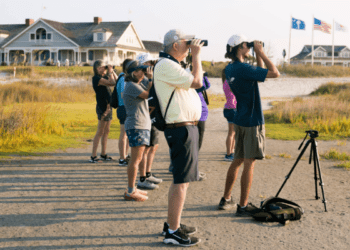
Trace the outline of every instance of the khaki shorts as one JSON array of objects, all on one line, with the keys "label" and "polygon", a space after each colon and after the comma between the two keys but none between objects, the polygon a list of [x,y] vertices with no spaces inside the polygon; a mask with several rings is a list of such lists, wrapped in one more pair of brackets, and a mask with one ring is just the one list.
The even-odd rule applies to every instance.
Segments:
[{"label": "khaki shorts", "polygon": [[242,158],[247,159],[265,159],[265,128],[264,124],[252,127],[244,127],[234,124],[235,136],[235,146],[234,159],[240,159]]}]

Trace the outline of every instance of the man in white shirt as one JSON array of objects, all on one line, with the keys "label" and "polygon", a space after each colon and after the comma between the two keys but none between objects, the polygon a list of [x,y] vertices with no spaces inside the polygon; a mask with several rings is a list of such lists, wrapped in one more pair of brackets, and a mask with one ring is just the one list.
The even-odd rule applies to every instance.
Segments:
[{"label": "man in white shirt", "polygon": [[[199,177],[198,164],[198,140],[199,138],[197,124],[201,114],[201,102],[195,89],[202,87],[202,68],[200,54],[202,45],[200,40],[194,38],[194,36],[186,35],[179,30],[171,30],[164,36],[164,53],[160,52],[160,58],[154,69],[154,84],[155,88],[163,115],[173,91],[175,91],[167,112],[166,121],[167,125],[164,134],[170,148],[171,160],[173,167],[173,175],[174,181],[171,185],[169,190],[168,207],[168,220],[164,223],[163,234],[165,238],[163,242],[167,244],[174,244],[182,246],[191,246],[199,243],[201,239],[187,236],[196,232],[196,227],[188,227],[180,223],[183,208],[189,183],[193,181],[198,181]],[[191,48],[193,69],[192,74],[183,69],[179,63],[185,59],[189,52]]]}]

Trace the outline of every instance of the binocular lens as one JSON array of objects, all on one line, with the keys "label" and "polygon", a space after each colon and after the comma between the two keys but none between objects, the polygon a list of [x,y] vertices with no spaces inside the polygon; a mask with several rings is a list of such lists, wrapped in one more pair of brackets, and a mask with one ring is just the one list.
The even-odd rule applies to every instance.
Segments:
[{"label": "binocular lens", "polygon": [[[106,64],[105,69],[108,69],[108,65],[107,66]],[[114,70],[115,68],[115,66],[111,66],[113,67]]]},{"label": "binocular lens", "polygon": [[[203,43],[203,46],[208,46],[208,40],[201,40],[201,43]],[[193,40],[190,40],[185,43],[188,45],[190,45],[192,41]]]}]

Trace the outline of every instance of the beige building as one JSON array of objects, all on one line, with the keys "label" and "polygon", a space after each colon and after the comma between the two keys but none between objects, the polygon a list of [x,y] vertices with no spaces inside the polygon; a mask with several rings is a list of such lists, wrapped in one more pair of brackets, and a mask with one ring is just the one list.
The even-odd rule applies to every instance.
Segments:
[{"label": "beige building", "polygon": [[[314,64],[317,65],[332,66],[332,46],[328,45],[314,45]],[[337,65],[346,67],[350,67],[350,49],[345,46],[334,46],[334,65]],[[291,64],[311,64],[312,58],[312,49],[311,45],[305,45],[300,53],[290,59]]]},{"label": "beige building", "polygon": [[[32,19],[26,19],[24,24],[0,25],[0,65],[3,61],[8,65],[15,63],[23,63],[31,65],[46,65],[49,63],[56,64],[59,60],[62,66],[68,58],[70,65],[82,65],[87,64],[91,65],[96,60],[100,59],[110,64],[119,65],[127,58],[135,59],[139,53],[147,52],[156,53],[155,46],[149,46],[149,51],[138,35],[132,22],[102,22],[102,18],[98,17],[94,17],[93,22],[85,23],[65,23],[44,19],[39,19],[35,21]],[[158,42],[146,41],[152,44]]]}]

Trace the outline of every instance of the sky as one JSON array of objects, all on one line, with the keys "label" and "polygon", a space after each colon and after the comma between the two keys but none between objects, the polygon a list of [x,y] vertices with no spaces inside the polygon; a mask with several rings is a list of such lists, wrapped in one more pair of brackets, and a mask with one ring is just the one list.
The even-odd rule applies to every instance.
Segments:
[{"label": "sky", "polygon": [[[313,17],[333,25],[332,19],[350,29],[350,0],[241,0],[105,0],[100,1],[82,0],[0,0],[0,24],[19,24],[24,23],[26,18],[30,18],[36,20],[40,17],[60,22],[92,22],[95,16],[102,17],[103,21],[109,22],[122,21],[132,21],[141,40],[151,40],[163,42],[164,34],[171,29],[179,29],[188,34],[194,34],[197,38],[209,40],[209,46],[202,49],[202,60],[211,61],[225,61],[224,56],[228,39],[235,34],[243,34],[250,40],[259,40],[265,42],[265,48],[269,47],[269,54],[274,56],[272,60],[276,63],[282,60],[282,52],[284,48],[288,54],[291,16],[305,22],[306,27],[305,31],[292,29],[291,34],[291,57],[299,53],[305,44],[312,44],[312,33]],[[314,45],[332,45],[332,35],[323,33],[319,31],[314,31]],[[334,44],[350,46],[350,32],[335,32]]]}]

